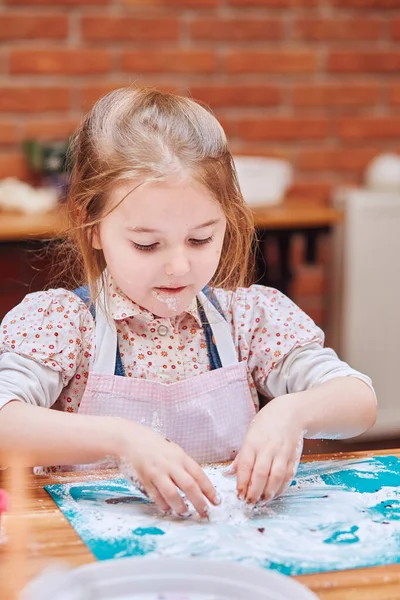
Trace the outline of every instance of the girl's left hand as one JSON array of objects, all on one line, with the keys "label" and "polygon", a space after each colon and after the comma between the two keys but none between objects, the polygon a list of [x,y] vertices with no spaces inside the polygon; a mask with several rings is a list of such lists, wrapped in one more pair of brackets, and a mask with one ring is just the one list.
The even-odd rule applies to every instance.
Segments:
[{"label": "girl's left hand", "polygon": [[237,491],[239,499],[244,499],[251,505],[261,500],[268,501],[281,494],[288,487],[295,475],[301,457],[304,433],[297,411],[291,410],[290,402],[285,402],[285,396],[273,400],[256,415],[249,428],[241,449],[232,466],[231,472],[237,474]]}]

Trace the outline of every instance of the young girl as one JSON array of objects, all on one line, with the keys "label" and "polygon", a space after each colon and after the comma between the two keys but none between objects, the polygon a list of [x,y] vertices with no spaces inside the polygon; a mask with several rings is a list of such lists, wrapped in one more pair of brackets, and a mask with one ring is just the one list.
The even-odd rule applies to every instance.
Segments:
[{"label": "young girl", "polygon": [[[218,503],[218,495],[198,463],[234,460],[238,496],[250,503],[271,499],[281,493],[293,478],[301,454],[303,438],[342,438],[356,436],[374,424],[377,404],[369,379],[339,360],[333,350],[323,348],[323,333],[307,315],[277,290],[255,285],[242,287],[247,275],[253,234],[252,219],[242,197],[223,129],[209,112],[190,99],[140,87],[116,90],[99,100],[84,120],[75,139],[72,183],[67,206],[75,250],[81,261],[82,279],[89,287],[72,291],[61,288],[30,294],[4,318],[0,343],[0,463],[6,464],[17,451],[29,465],[78,465],[113,459],[115,464],[128,463],[149,496],[164,510],[187,511],[178,487],[203,517],[207,512],[207,501]],[[260,410],[258,393],[266,399]]]}]

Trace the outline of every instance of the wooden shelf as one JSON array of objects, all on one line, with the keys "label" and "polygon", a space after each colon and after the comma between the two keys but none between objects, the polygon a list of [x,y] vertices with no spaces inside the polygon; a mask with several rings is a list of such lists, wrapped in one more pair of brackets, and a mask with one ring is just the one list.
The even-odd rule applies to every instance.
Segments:
[{"label": "wooden shelf", "polygon": [[257,229],[287,229],[318,228],[335,225],[343,220],[343,212],[330,206],[313,205],[304,201],[290,201],[277,205],[264,207],[262,208],[253,209],[255,224]]},{"label": "wooden shelf", "polygon": [[[313,205],[306,201],[298,200],[292,200],[281,204],[253,209],[256,228],[261,229],[288,229],[317,228],[335,225],[343,219],[343,213],[337,209],[327,206]],[[29,215],[18,213],[4,212],[0,213],[0,242],[25,240],[30,239],[39,239],[54,238],[62,235],[66,225],[66,220],[61,210],[53,212]]]},{"label": "wooden shelf", "polygon": [[20,213],[0,212],[0,242],[53,238],[60,236],[65,228],[67,222],[60,211],[29,215]]}]

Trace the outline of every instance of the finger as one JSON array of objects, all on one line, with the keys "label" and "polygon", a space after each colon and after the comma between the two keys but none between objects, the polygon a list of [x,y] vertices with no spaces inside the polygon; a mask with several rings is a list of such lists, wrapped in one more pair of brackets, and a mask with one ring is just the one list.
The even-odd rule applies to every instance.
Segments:
[{"label": "finger", "polygon": [[289,486],[293,480],[295,476],[295,474],[297,470],[297,464],[299,463],[293,463],[293,461],[290,461],[287,466],[287,472],[288,476],[287,477],[283,482],[276,494],[276,496],[280,496]]},{"label": "finger", "polygon": [[276,457],[273,461],[271,467],[269,476],[263,494],[263,499],[268,501],[274,498],[277,494],[277,492],[287,479],[287,460],[280,458]]},{"label": "finger", "polygon": [[255,460],[255,455],[254,451],[250,448],[244,446],[240,452],[237,458],[237,494],[239,499],[243,499],[246,497],[249,483],[251,478],[253,468]]},{"label": "finger", "polygon": [[234,476],[237,472],[237,461],[238,457],[236,457],[233,462],[229,465],[223,473],[223,475],[227,477]]},{"label": "finger", "polygon": [[158,505],[159,508],[164,512],[170,512],[170,506],[166,502],[157,489],[151,482],[147,482],[144,488],[149,498]]},{"label": "finger", "polygon": [[176,513],[181,516],[187,515],[188,511],[188,507],[180,495],[176,486],[172,480],[168,476],[164,476],[152,482],[170,509],[171,508]]},{"label": "finger", "polygon": [[202,468],[193,460],[189,459],[185,464],[186,470],[189,474],[196,482],[201,492],[212,504],[217,505],[221,502],[220,498],[215,488],[207,476]]},{"label": "finger", "polygon": [[272,460],[270,455],[263,455],[256,458],[255,464],[252,473],[246,497],[246,502],[253,504],[258,502],[267,484],[268,478],[269,478]]},{"label": "finger", "polygon": [[[195,479],[186,471],[181,470],[172,474],[173,481],[182,491],[185,495],[188,501],[190,501],[193,506],[200,516],[203,518],[208,516],[208,506],[204,495]],[[215,489],[214,491],[214,497],[215,495]]]}]

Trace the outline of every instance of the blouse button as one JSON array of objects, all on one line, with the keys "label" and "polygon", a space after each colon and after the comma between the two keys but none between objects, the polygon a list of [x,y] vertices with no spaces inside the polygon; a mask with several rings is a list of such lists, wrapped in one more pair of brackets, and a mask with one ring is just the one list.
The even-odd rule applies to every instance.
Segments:
[{"label": "blouse button", "polygon": [[160,325],[157,330],[159,335],[162,336],[163,336],[167,335],[168,331],[168,328],[164,325]]}]

